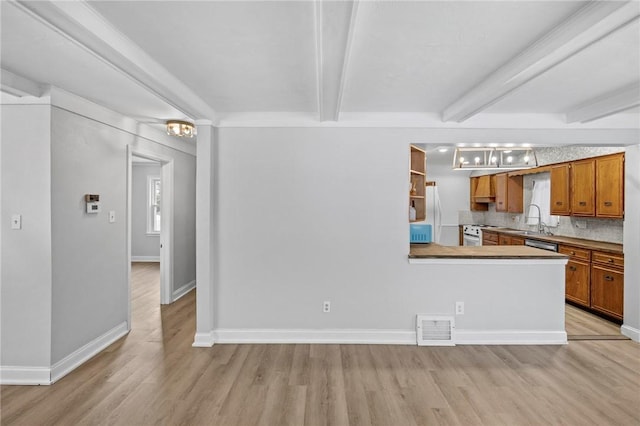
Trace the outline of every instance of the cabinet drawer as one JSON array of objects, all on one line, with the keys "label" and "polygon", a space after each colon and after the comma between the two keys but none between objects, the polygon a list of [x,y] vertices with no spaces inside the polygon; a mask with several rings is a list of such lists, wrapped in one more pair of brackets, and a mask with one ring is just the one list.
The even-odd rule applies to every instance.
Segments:
[{"label": "cabinet drawer", "polygon": [[624,267],[624,258],[622,255],[607,253],[603,252],[593,251],[592,255],[593,257],[593,262],[607,265],[611,266]]},{"label": "cabinet drawer", "polygon": [[583,260],[587,262],[591,260],[591,250],[583,249],[571,246],[559,245],[558,251],[563,254],[570,255],[572,260]]}]

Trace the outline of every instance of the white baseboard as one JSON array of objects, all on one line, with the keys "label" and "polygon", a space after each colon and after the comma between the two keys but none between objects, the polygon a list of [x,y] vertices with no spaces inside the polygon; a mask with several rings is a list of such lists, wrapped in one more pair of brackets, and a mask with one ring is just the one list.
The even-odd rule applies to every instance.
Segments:
[{"label": "white baseboard", "polygon": [[640,330],[627,325],[622,325],[621,328],[621,333],[626,336],[633,340],[633,341],[640,342]]},{"label": "white baseboard", "polygon": [[120,338],[128,333],[127,323],[123,322],[117,326],[72,353],[52,366],[51,371],[51,384],[62,378]]},{"label": "white baseboard", "polygon": [[212,347],[214,344],[214,332],[197,332],[194,337],[194,341],[192,345],[194,347]]},{"label": "white baseboard", "polygon": [[455,335],[456,344],[459,345],[563,345],[568,343],[567,339],[567,335],[565,331],[539,331],[503,330],[481,331],[457,329]]},{"label": "white baseboard", "polygon": [[[402,330],[334,329],[316,330],[294,329],[218,329],[208,333],[198,333],[193,346],[211,346],[215,343],[240,344],[244,343],[263,344],[367,344],[408,345],[416,345],[416,331]],[[567,344],[567,336],[565,331],[529,331],[507,330],[485,331],[456,330],[456,345],[558,345]]]},{"label": "white baseboard", "polygon": [[160,262],[160,256],[131,256],[131,262]]},{"label": "white baseboard", "polygon": [[176,301],[187,294],[196,287],[196,281],[194,280],[182,286],[173,292],[172,299],[174,303]]},{"label": "white baseboard", "polygon": [[218,329],[213,331],[215,343],[238,343],[301,344],[383,344],[416,345],[416,331],[394,330],[340,329],[309,330],[302,329]]},{"label": "white baseboard", "polygon": [[43,367],[4,366],[0,366],[0,385],[47,385],[51,384],[51,369]]}]

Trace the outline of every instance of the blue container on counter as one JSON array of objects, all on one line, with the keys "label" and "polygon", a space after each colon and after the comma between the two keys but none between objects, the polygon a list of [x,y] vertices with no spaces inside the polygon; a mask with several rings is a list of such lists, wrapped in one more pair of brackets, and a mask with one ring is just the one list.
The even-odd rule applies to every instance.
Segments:
[{"label": "blue container on counter", "polygon": [[432,224],[410,224],[410,243],[414,244],[425,243],[432,243]]}]

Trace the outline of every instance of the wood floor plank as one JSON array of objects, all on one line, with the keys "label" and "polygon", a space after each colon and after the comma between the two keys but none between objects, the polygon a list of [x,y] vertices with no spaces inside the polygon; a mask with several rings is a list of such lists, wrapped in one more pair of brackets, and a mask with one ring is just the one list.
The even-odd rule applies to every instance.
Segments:
[{"label": "wood floor plank", "polygon": [[[636,425],[640,424],[640,345],[628,340],[578,340],[564,346],[477,346],[431,347],[371,345],[217,345],[211,348],[192,348],[195,325],[195,292],[189,293],[172,305],[160,306],[158,264],[133,264],[132,275],[132,331],[70,374],[51,386],[0,386],[1,425],[222,425],[226,426],[271,425],[345,426],[358,425]],[[619,326],[569,306],[567,312],[567,332],[590,336],[619,335]]]}]

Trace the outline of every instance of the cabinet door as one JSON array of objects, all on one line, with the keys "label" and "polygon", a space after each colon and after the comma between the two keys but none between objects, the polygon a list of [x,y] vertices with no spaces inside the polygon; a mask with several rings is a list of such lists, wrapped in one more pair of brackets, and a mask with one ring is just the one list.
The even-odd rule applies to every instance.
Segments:
[{"label": "cabinet door", "polygon": [[571,165],[572,197],[571,209],[573,216],[595,216],[595,160],[592,159],[573,162]]},{"label": "cabinet door", "polygon": [[507,174],[496,174],[496,192],[495,196],[496,212],[507,212],[507,201],[508,203],[507,194]]},{"label": "cabinet door", "polygon": [[624,274],[620,270],[609,268],[595,264],[593,264],[591,270],[591,306],[592,308],[620,319],[623,319],[623,300]]},{"label": "cabinet door", "polygon": [[624,154],[609,156],[596,159],[596,216],[600,217],[617,218],[622,218],[624,210]]},{"label": "cabinet door", "polygon": [[504,234],[499,234],[499,245],[512,245],[512,237]]},{"label": "cabinet door", "polygon": [[552,166],[550,172],[550,179],[551,185],[550,194],[550,209],[552,215],[570,215],[570,164],[562,164],[560,165]]},{"label": "cabinet door", "polygon": [[589,308],[590,304],[590,264],[585,262],[569,260],[565,268],[565,295],[566,299]]},{"label": "cabinet door", "polygon": [[511,239],[511,245],[525,245],[525,240],[524,238],[512,236]]},{"label": "cabinet door", "polygon": [[510,213],[523,213],[523,176],[511,176],[507,178],[507,211]]}]

